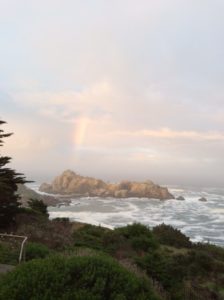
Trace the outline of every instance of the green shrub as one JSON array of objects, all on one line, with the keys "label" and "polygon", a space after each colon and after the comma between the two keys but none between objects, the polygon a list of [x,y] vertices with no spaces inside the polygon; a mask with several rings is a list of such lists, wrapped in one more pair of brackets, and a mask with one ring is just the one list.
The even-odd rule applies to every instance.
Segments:
[{"label": "green shrub", "polygon": [[105,250],[103,246],[103,239],[104,233],[108,231],[108,229],[98,226],[90,225],[88,224],[73,233],[74,245],[77,246],[87,247],[92,248],[98,250]]},{"label": "green shrub", "polygon": [[55,222],[68,223],[70,223],[70,219],[66,217],[58,217],[56,218],[55,218],[51,221]]},{"label": "green shrub", "polygon": [[194,249],[202,251],[208,254],[209,256],[214,258],[215,259],[221,260],[224,261],[224,248],[219,247],[215,245],[207,243],[198,243],[194,245]]},{"label": "green shrub", "polygon": [[116,251],[127,251],[126,256],[128,256],[135,251],[147,251],[150,249],[154,249],[158,248],[158,244],[151,231],[147,226],[141,224],[135,223],[135,224],[111,230],[98,226],[86,225],[73,233],[74,243],[75,246],[87,247],[105,252],[116,256]]},{"label": "green shrub", "polygon": [[17,215],[20,214],[32,215],[36,215],[37,213],[37,212],[33,210],[29,207],[18,207]]},{"label": "green shrub", "polygon": [[121,300],[125,299],[134,300],[154,300],[159,299],[153,292],[148,282],[138,278],[134,275],[123,268],[110,258],[97,256],[93,257],[78,257],[66,258],[58,256],[40,260],[33,260],[18,267],[12,272],[4,276],[0,281],[1,290],[0,291],[0,300],[22,300],[26,299],[45,300],[91,300],[102,300],[106,299],[111,300]]},{"label": "green shrub", "polygon": [[169,275],[167,271],[167,258],[164,257],[158,253],[149,253],[143,257],[139,257],[135,259],[138,265],[139,266],[144,270],[145,270],[150,277],[155,280],[159,281],[164,287],[168,287],[170,285],[169,282]]},{"label": "green shrub", "polygon": [[49,215],[47,210],[47,206],[42,200],[34,199],[30,199],[28,202],[29,207],[34,211],[47,216],[48,217]]},{"label": "green shrub", "polygon": [[180,230],[176,229],[169,225],[162,224],[153,228],[153,233],[154,235],[161,244],[167,245],[179,248],[191,248],[192,246],[192,244],[189,238],[182,233],[181,232]]},{"label": "green shrub", "polygon": [[44,258],[48,256],[49,256],[50,252],[49,248],[46,246],[42,244],[38,243],[33,243],[29,242],[26,246],[25,250],[26,260],[30,260],[40,258]]},{"label": "green shrub", "polygon": [[0,264],[7,264],[16,265],[18,262],[19,261],[20,245],[15,246],[13,247],[8,243],[4,242],[0,242]]},{"label": "green shrub", "polygon": [[152,233],[152,231],[146,226],[142,224],[138,223],[134,223],[134,224],[123,227],[114,230],[117,232],[121,235],[123,236],[130,241],[130,243],[134,250],[139,251],[148,251],[149,249],[153,250],[158,248],[158,244]]},{"label": "green shrub", "polygon": [[192,250],[188,255],[188,263],[189,275],[193,277],[198,275],[202,276],[206,276],[210,274],[213,270],[214,272],[214,268],[216,265],[214,259],[211,258],[208,254],[203,252],[204,251],[198,251]]},{"label": "green shrub", "polygon": [[117,250],[123,249],[127,249],[127,242],[124,237],[117,232],[113,230],[114,231],[109,231],[104,233],[103,238],[103,247],[104,251],[112,255],[115,255]]},{"label": "green shrub", "polygon": [[185,276],[186,268],[186,264],[182,262],[186,258],[182,255],[173,256],[171,257],[165,256],[157,252],[153,253],[147,253],[144,257],[140,257],[136,258],[136,262],[139,267],[146,271],[147,275],[155,281],[159,282],[165,290],[169,292],[172,300],[183,300],[183,285]]},{"label": "green shrub", "polygon": [[131,244],[134,250],[138,251],[139,250],[145,251],[145,252],[151,249],[155,249],[157,248],[157,244],[154,239],[144,236],[138,236],[140,237],[135,237],[131,239]]},{"label": "green shrub", "polygon": [[125,226],[125,227],[116,228],[115,230],[124,236],[129,239],[134,237],[143,236],[147,236],[150,238],[152,238],[152,233],[150,229],[146,226],[142,224],[138,223],[133,223],[133,224]]}]

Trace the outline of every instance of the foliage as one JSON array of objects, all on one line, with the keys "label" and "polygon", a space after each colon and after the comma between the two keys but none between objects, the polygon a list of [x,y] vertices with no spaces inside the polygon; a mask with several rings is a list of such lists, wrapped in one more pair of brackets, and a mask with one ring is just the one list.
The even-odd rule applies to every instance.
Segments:
[{"label": "foliage", "polygon": [[94,249],[103,251],[110,254],[114,256],[119,256],[118,253],[125,252],[127,256],[132,253],[137,251],[147,251],[150,249],[157,249],[158,245],[149,228],[143,225],[135,223],[137,224],[125,226],[127,227],[118,228],[113,231],[99,226],[90,225],[86,225],[79,230],[74,232],[73,236],[75,245],[76,246],[88,247]]},{"label": "foliage", "polygon": [[[32,251],[27,251],[32,253],[28,259],[32,259],[36,257],[47,257],[53,253],[52,250],[46,249],[42,251],[42,245],[36,244],[37,242],[43,244],[57,252],[62,252],[67,257],[74,256],[92,258],[101,253],[108,254],[119,260],[126,269],[138,276],[145,276],[144,273],[152,280],[154,289],[163,297],[160,291],[164,291],[165,295],[173,300],[180,300],[184,299],[186,290],[190,296],[186,300],[191,298],[208,300],[213,299],[222,299],[223,286],[224,280],[223,276],[224,272],[224,249],[214,246],[206,244],[192,244],[190,248],[181,248],[178,240],[178,247],[174,246],[159,244],[157,235],[146,226],[139,224],[134,224],[112,230],[98,226],[88,225],[59,220],[49,220],[40,214],[34,213],[32,214],[24,212],[19,213],[16,218],[20,218],[18,232],[23,235],[28,235],[35,244]],[[76,289],[75,296],[71,294],[74,299],[79,296],[77,299],[94,299],[95,295],[92,290],[84,291]],[[173,237],[171,234],[171,240],[173,245]],[[185,240],[181,235],[181,241]],[[176,236],[176,231],[174,230],[174,236]]]},{"label": "foliage", "polygon": [[19,255],[19,247],[11,247],[13,246],[9,243],[3,242],[1,240],[0,245],[0,264],[8,264],[13,265],[18,263]]},{"label": "foliage", "polygon": [[115,257],[120,255],[119,253],[123,252],[127,256],[129,256],[131,253],[131,246],[129,242],[118,232],[115,230],[111,230],[106,232],[105,231],[103,238],[103,247],[104,251],[106,251],[111,255],[115,256]]},{"label": "foliage", "polygon": [[50,255],[50,251],[48,247],[44,245],[39,243],[30,242],[26,245],[25,250],[25,256],[27,261],[30,260],[40,258],[44,258]]},{"label": "foliage", "polygon": [[65,217],[58,217],[53,219],[54,222],[69,223],[70,222],[69,218]]},{"label": "foliage", "polygon": [[62,299],[71,300],[76,299],[89,300],[87,299],[96,300],[104,299],[113,300],[121,300],[125,299],[134,300],[154,300],[159,299],[153,292],[149,284],[127,271],[110,258],[101,256],[85,257],[79,257],[65,258],[60,256],[56,256],[41,260],[34,260],[17,267],[16,270],[4,276],[0,283],[1,287],[0,296],[0,300],[21,300],[25,299],[46,300],[64,300]]},{"label": "foliage", "polygon": [[120,227],[115,230],[125,237],[129,239],[134,237],[143,236],[149,236],[147,237],[152,238],[152,234],[150,229],[146,226],[142,224],[138,223],[133,223],[133,224],[125,226],[126,227]]},{"label": "foliage", "polygon": [[[210,290],[211,294],[218,290],[222,285],[222,277],[216,275],[219,274],[224,274],[224,266],[223,262],[212,259],[209,254],[202,251],[190,250],[184,254],[176,254],[172,255],[166,254],[162,251],[149,252],[145,256],[136,258],[136,262],[140,268],[146,271],[147,275],[161,284],[165,290],[169,292],[173,300],[179,300],[183,299],[183,294],[186,289],[185,284],[187,281],[189,286],[194,286],[188,289],[189,293],[193,294],[196,282],[197,291],[200,287],[200,282],[215,282],[211,286],[215,287]],[[201,288],[200,291],[201,294],[205,293],[204,299],[212,299],[209,295],[209,290]],[[219,285],[217,278],[221,278],[219,280],[220,284]],[[195,299],[201,299],[200,297]]]},{"label": "foliage", "polygon": [[104,234],[107,230],[107,229],[100,226],[96,226],[88,224],[86,225],[78,230],[79,231],[75,231],[73,235],[75,246],[80,246],[87,247],[99,250],[102,250],[103,248],[103,238]]},{"label": "foliage", "polygon": [[[16,171],[9,168],[5,167],[11,160],[11,158],[7,156],[0,155],[0,228],[7,227],[13,221],[19,205],[18,201],[19,197],[16,193],[17,189],[17,184],[26,182],[22,174],[16,172]],[[1,128],[0,131],[0,146],[3,146],[3,139],[10,136],[12,134],[10,133],[5,134]],[[0,125],[2,125],[6,122],[0,120]]]},{"label": "foliage", "polygon": [[30,199],[28,202],[29,207],[34,211],[42,214],[47,216],[48,218],[49,214],[48,216],[47,206],[42,200],[34,199]]},{"label": "foliage", "polygon": [[223,260],[224,262],[224,248],[219,247],[215,245],[207,243],[198,243],[194,245],[194,249],[197,250],[199,250],[208,254],[210,255],[208,256],[215,258],[213,259]]},{"label": "foliage", "polygon": [[162,224],[153,228],[153,233],[154,235],[158,240],[161,244],[172,246],[179,248],[191,248],[192,244],[189,238],[182,233],[181,232],[180,230],[176,229],[169,225]]},{"label": "foliage", "polygon": [[158,244],[152,233],[152,231],[146,226],[142,224],[138,223],[133,223],[135,224],[124,226],[126,227],[117,228],[115,231],[119,233],[123,236],[128,240],[129,240],[134,250],[141,251],[147,251],[151,249],[155,249],[158,248]]}]

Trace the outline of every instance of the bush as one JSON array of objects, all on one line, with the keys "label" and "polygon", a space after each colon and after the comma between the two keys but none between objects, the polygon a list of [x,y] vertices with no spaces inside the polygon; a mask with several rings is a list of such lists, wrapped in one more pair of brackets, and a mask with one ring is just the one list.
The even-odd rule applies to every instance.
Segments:
[{"label": "bush", "polygon": [[58,217],[56,218],[55,218],[51,221],[55,222],[68,223],[70,223],[70,219],[66,217]]},{"label": "bush", "polygon": [[194,247],[195,250],[200,250],[206,253],[210,256],[214,258],[215,259],[224,261],[224,248],[219,247],[215,245],[207,243],[196,243]]},{"label": "bush", "polygon": [[90,225],[88,224],[73,233],[74,242],[75,246],[82,246],[87,247],[98,250],[105,250],[103,246],[103,237],[106,231],[107,233],[108,229],[98,226]]},{"label": "bush", "polygon": [[110,258],[97,256],[93,257],[78,257],[66,258],[59,256],[40,260],[34,260],[18,267],[12,272],[3,277],[0,282],[1,287],[0,296],[0,300],[22,300],[26,299],[45,300],[89,300],[99,300],[103,299],[114,300],[154,300],[159,299],[153,292],[149,284],[127,271]]},{"label": "bush", "polygon": [[137,251],[147,251],[150,249],[155,249],[159,246],[152,234],[151,230],[147,227],[141,224],[135,223],[135,224],[115,229],[113,231],[99,226],[87,225],[74,232],[73,237],[75,246],[87,247],[105,252],[116,256],[118,252],[122,252],[127,251],[126,256]]},{"label": "bush", "polygon": [[19,255],[20,249],[19,245],[14,245],[14,248],[11,244],[4,242],[0,242],[0,264],[9,264],[14,265],[18,264],[19,259]]},{"label": "bush", "polygon": [[117,232],[113,230],[114,231],[110,230],[112,231],[105,232],[103,238],[103,250],[112,255],[116,255],[116,252],[122,249],[126,249],[127,251],[128,252],[127,247],[130,245],[127,245],[127,242],[124,237]]},{"label": "bush", "polygon": [[139,267],[146,271],[147,275],[155,281],[159,282],[166,291],[168,291],[172,300],[182,300],[183,298],[182,291],[183,293],[183,285],[186,271],[185,258],[183,255],[178,255],[171,257],[165,256],[157,252],[149,253],[143,257],[136,258],[136,262]]},{"label": "bush", "polygon": [[40,258],[44,258],[50,255],[50,251],[47,246],[44,245],[39,243],[31,243],[31,242],[27,244],[25,250],[26,260],[30,260]]},{"label": "bush", "polygon": [[192,246],[192,244],[189,238],[182,233],[181,232],[180,230],[176,229],[169,225],[162,224],[153,228],[153,233],[154,235],[160,243],[166,245],[175,247],[180,248],[191,248]]},{"label": "bush", "polygon": [[201,251],[197,251],[193,250],[195,251],[191,251],[188,256],[189,261],[188,264],[189,271],[189,275],[193,277],[197,275],[206,276],[210,274],[214,269],[216,266],[215,260],[211,258],[208,254]]},{"label": "bush", "polygon": [[143,257],[140,257],[136,258],[136,261],[138,265],[139,266],[144,270],[145,270],[150,277],[160,282],[165,286],[165,284],[164,284],[167,278],[166,265],[167,265],[166,260],[165,258],[157,253],[149,253]]},{"label": "bush", "polygon": [[46,206],[42,200],[34,199],[30,199],[28,202],[29,207],[34,211],[47,216],[48,217],[49,215],[47,211],[47,204]]},{"label": "bush", "polygon": [[119,233],[129,240],[134,250],[141,251],[148,251],[149,249],[153,249],[153,250],[158,248],[158,244],[152,233],[152,231],[146,226],[138,223],[134,223],[134,224],[124,227],[116,229],[115,231]]},{"label": "bush", "polygon": [[142,251],[146,251],[145,252],[151,249],[155,249],[157,248],[157,244],[154,239],[144,236],[138,236],[140,237],[135,237],[131,239],[131,244],[134,250],[138,251],[138,250]]},{"label": "bush", "polygon": [[126,227],[122,227],[115,229],[115,230],[124,236],[129,239],[134,237],[143,236],[149,236],[147,237],[152,238],[152,233],[150,229],[146,226],[142,224],[138,223],[133,223],[133,224],[125,226]]}]

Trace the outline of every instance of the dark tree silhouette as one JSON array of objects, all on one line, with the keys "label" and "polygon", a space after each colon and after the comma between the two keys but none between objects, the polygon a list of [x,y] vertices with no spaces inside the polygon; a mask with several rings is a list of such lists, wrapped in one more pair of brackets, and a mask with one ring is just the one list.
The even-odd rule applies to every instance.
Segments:
[{"label": "dark tree silhouette", "polygon": [[46,206],[42,200],[34,199],[29,199],[28,204],[29,206],[32,210],[44,215],[46,215],[48,218],[47,204]]},{"label": "dark tree silhouette", "polygon": [[[12,169],[5,166],[11,161],[11,157],[1,155],[0,152],[0,228],[5,228],[9,226],[14,220],[15,215],[17,212],[19,204],[19,197],[16,193],[17,189],[17,183],[23,183],[27,182],[23,174],[19,173]],[[0,129],[0,147],[3,146],[3,139],[8,137],[12,135],[12,133],[4,133],[4,130]],[[6,123],[0,119],[0,126]]]}]

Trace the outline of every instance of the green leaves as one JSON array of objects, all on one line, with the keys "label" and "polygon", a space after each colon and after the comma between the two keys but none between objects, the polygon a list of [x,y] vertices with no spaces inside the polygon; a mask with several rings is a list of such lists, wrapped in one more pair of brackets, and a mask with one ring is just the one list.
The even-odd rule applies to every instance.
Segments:
[{"label": "green leaves", "polygon": [[34,199],[30,199],[28,202],[29,207],[34,211],[42,214],[47,216],[48,217],[47,207],[42,200]]},{"label": "green leaves", "polygon": [[153,228],[153,233],[161,244],[172,246],[179,248],[191,248],[192,246],[192,244],[189,238],[182,233],[181,232],[180,230],[176,229],[169,225],[163,224],[162,224]]},{"label": "green leaves", "polygon": [[105,256],[77,257],[66,258],[61,256],[55,256],[47,259],[39,260],[34,260],[18,267],[11,273],[6,275],[0,283],[1,287],[0,300],[18,300],[31,299],[40,300],[44,299],[49,300],[53,299],[58,300],[64,299],[69,300],[78,299],[115,300],[113,299],[121,300],[125,299],[132,300],[159,300],[154,294],[149,284],[145,284],[144,280],[138,278],[134,275],[127,271],[111,258]]}]

